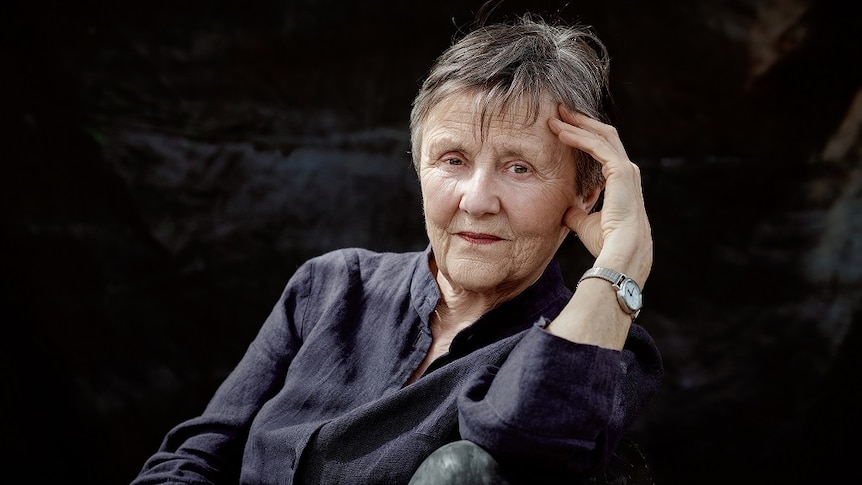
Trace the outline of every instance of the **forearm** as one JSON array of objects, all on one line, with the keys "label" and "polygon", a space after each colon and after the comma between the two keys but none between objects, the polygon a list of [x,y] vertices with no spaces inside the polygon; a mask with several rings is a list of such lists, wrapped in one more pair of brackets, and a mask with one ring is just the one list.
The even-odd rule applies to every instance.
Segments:
[{"label": "forearm", "polygon": [[591,277],[581,282],[570,301],[559,315],[547,327],[548,332],[576,343],[593,345],[607,349],[622,350],[632,323],[631,315],[624,312],[617,301],[615,290],[607,281]]},{"label": "forearm", "polygon": [[506,362],[495,374],[487,374],[473,383],[459,402],[459,422],[462,436],[481,445],[501,459],[509,458],[538,469],[551,468],[574,473],[586,473],[600,466],[606,461],[634,418],[657,389],[662,374],[660,358],[653,341],[642,328],[632,324],[631,333],[622,352],[589,345],[576,344],[548,333],[538,328],[531,329]]},{"label": "forearm", "polygon": [[[620,351],[623,347],[633,320],[632,315],[623,310],[617,299],[617,289],[608,281],[598,278],[586,278],[578,284],[570,301],[559,315],[548,327],[549,332],[571,341]],[[653,258],[653,246],[648,224],[644,223],[638,237],[629,237],[623,240],[618,239],[607,241],[592,267],[608,268],[621,273],[633,279],[639,288],[643,289],[651,269]]]},{"label": "forearm", "polygon": [[165,437],[157,452],[148,459],[132,485],[236,483],[245,445],[252,422],[262,406],[278,389],[283,382],[286,370],[299,344],[292,320],[291,302],[296,291],[289,285],[240,361],[219,387],[201,415],[178,424]]},{"label": "forearm", "polygon": [[142,469],[131,485],[181,484],[192,484],[196,485],[237,482],[245,435],[241,424],[202,416],[187,421],[178,425],[168,433],[158,451],[147,460]]}]

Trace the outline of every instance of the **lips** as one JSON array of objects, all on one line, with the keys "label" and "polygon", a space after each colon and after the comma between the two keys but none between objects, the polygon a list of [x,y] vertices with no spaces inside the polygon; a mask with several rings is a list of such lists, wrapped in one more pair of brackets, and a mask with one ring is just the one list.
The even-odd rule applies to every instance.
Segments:
[{"label": "lips", "polygon": [[489,234],[469,232],[460,232],[456,234],[456,235],[467,242],[472,244],[483,245],[495,243],[503,240],[502,238]]}]

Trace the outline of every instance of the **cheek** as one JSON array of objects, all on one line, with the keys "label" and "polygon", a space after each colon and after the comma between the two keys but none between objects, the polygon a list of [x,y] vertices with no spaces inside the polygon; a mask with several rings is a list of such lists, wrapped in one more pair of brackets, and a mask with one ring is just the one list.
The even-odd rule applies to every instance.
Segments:
[{"label": "cheek", "polygon": [[518,211],[517,219],[521,222],[525,232],[539,236],[546,236],[556,234],[564,228],[563,219],[566,212],[571,205],[574,198],[574,191],[547,188],[534,196],[517,203]]},{"label": "cheek", "polygon": [[423,204],[426,220],[430,223],[434,223],[438,225],[447,225],[452,216],[457,209],[458,203],[452,183],[444,180],[438,177],[427,176],[420,179]]}]

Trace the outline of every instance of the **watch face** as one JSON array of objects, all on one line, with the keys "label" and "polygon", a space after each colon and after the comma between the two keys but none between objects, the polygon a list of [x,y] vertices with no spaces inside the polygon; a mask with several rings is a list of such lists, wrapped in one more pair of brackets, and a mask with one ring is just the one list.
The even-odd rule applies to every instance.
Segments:
[{"label": "watch face", "polygon": [[620,294],[628,307],[635,311],[641,308],[642,302],[642,295],[636,283],[630,279],[626,279],[621,285],[620,290]]}]

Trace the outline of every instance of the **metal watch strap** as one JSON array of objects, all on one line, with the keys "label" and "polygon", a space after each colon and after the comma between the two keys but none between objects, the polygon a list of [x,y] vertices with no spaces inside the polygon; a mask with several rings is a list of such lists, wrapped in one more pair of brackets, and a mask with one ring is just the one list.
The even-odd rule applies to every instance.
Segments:
[{"label": "metal watch strap", "polygon": [[578,282],[579,285],[584,279],[593,278],[600,278],[606,280],[619,289],[620,284],[628,277],[624,274],[608,268],[600,267],[592,267],[585,272]]},{"label": "metal watch strap", "polygon": [[[590,278],[598,278],[610,282],[617,291],[617,299],[620,306],[623,311],[631,315],[633,322],[640,313],[640,308],[633,309],[622,299],[622,286],[626,280],[630,280],[630,278],[624,274],[608,268],[600,267],[594,267],[587,270],[579,280],[578,285],[584,280]],[[638,285],[631,279],[631,283],[639,290]]]}]

